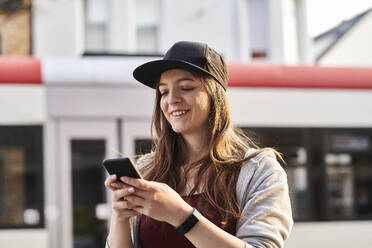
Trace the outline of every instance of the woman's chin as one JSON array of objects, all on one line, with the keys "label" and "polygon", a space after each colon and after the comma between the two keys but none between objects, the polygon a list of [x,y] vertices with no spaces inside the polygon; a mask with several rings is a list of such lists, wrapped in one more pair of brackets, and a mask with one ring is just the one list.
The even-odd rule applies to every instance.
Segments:
[{"label": "woman's chin", "polygon": [[181,128],[172,128],[175,133],[177,133],[182,134],[185,130]]},{"label": "woman's chin", "polygon": [[183,126],[179,125],[173,125],[172,128],[175,133],[184,134],[182,133],[187,133],[189,131],[188,128],[182,125]]}]

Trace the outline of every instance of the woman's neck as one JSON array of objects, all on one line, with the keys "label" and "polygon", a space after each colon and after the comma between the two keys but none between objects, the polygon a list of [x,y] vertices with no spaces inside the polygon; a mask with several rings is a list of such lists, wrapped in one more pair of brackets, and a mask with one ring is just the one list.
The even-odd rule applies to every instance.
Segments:
[{"label": "woman's neck", "polygon": [[184,143],[185,141],[186,151],[186,158],[187,164],[189,164],[195,162],[200,159],[206,154],[207,150],[208,139],[207,139],[206,135],[195,134],[193,135],[183,135]]},{"label": "woman's neck", "polygon": [[[200,132],[196,133],[190,134],[185,135],[185,134],[182,135],[184,144],[186,149],[185,150],[185,163],[183,169],[183,173],[188,170],[188,175],[183,175],[187,177],[187,182],[184,189],[184,194],[189,195],[195,184],[196,174],[200,165],[194,165],[192,169],[189,166],[201,159],[205,156],[208,150],[208,141],[209,141],[208,137],[207,132]],[[201,183],[195,193],[199,193],[203,191],[202,188],[203,188]]]}]

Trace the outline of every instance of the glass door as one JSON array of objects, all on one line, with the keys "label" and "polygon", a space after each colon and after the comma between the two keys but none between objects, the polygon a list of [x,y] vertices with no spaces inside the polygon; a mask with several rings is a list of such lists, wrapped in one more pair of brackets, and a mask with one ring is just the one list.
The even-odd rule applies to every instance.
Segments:
[{"label": "glass door", "polygon": [[107,233],[107,221],[110,216],[110,209],[107,203],[109,200],[103,183],[106,176],[105,172],[101,164],[103,159],[107,157],[116,157],[119,153],[118,148],[117,123],[114,121],[62,121],[60,127],[61,149],[61,161],[60,176],[61,194],[62,232],[63,237],[62,242],[64,248],[94,248],[103,247]]}]

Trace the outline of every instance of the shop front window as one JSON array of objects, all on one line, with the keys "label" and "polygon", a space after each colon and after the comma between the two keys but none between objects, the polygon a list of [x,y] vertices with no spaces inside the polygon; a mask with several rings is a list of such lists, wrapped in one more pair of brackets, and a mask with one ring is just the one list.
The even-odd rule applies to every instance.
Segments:
[{"label": "shop front window", "polygon": [[43,198],[42,155],[42,130],[41,126],[0,126],[0,228],[29,228],[36,227],[40,228],[44,225],[43,206]]},{"label": "shop front window", "polygon": [[325,137],[326,149],[325,162],[327,181],[327,211],[329,219],[365,219],[372,218],[372,158],[371,135],[371,131],[367,130],[344,130],[340,131],[328,131]]},{"label": "shop front window", "polygon": [[372,219],[372,130],[350,128],[346,129],[332,128],[244,128],[248,135],[255,138],[261,147],[273,147],[283,154],[286,162],[283,167],[287,172],[290,196],[292,204],[293,216],[296,221],[323,221],[346,220],[363,220]]}]

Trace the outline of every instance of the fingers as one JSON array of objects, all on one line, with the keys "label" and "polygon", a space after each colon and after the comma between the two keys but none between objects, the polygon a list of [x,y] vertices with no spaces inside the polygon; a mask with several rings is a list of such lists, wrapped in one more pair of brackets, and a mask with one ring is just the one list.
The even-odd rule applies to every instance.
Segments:
[{"label": "fingers", "polygon": [[141,190],[146,191],[151,190],[152,188],[151,182],[148,181],[143,179],[138,179],[124,176],[119,179],[126,184],[133,186]]},{"label": "fingers", "polygon": [[120,220],[121,219],[125,220],[127,219],[134,216],[136,216],[142,214],[134,210],[124,210],[126,211],[121,211],[116,213],[116,214]]},{"label": "fingers", "polygon": [[148,212],[146,212],[144,207],[140,206],[135,206],[137,207],[133,207],[132,210],[133,211],[139,214],[149,215],[146,213]]},{"label": "fingers", "polygon": [[117,176],[115,175],[109,175],[111,176],[107,177],[104,183],[105,187],[111,190],[111,191],[115,191],[115,190],[124,188],[125,186],[128,187],[129,185],[122,183],[124,182],[118,181],[116,180]]},{"label": "fingers", "polygon": [[111,175],[107,177],[104,183],[105,187],[111,190],[113,190],[113,187],[110,185],[116,181],[116,175]]},{"label": "fingers", "polygon": [[[136,208],[137,210],[137,208],[141,209],[141,206],[139,206],[131,202],[126,199],[126,200],[113,201],[112,207],[118,217],[121,218],[125,219],[126,218],[136,216],[140,214],[139,212],[134,210]],[[132,196],[128,196],[126,197],[130,197]]]},{"label": "fingers", "polygon": [[144,199],[151,198],[151,194],[152,195],[150,191],[147,191],[141,190],[137,188],[135,188],[134,196],[135,195],[139,197]]},{"label": "fingers", "polygon": [[112,191],[116,190],[117,189],[122,187],[122,183],[117,181],[117,176],[115,175],[111,175],[107,177],[104,183],[105,187]]},{"label": "fingers", "polygon": [[119,189],[123,188],[124,184],[120,182],[115,182],[111,184],[111,188],[112,187],[115,189]]},{"label": "fingers", "polygon": [[132,205],[131,209],[132,208],[135,206],[137,207],[140,206],[144,206],[145,202],[145,199],[136,195],[132,194],[133,195],[130,195],[126,197],[125,198],[125,199],[128,203]]},{"label": "fingers", "polygon": [[112,208],[118,212],[122,212],[124,211],[131,210],[136,207],[138,207],[138,205],[136,205],[126,200],[121,200],[123,201],[118,201],[113,203]]},{"label": "fingers", "polygon": [[135,191],[133,187],[129,186],[130,187],[124,187],[120,189],[113,191],[112,198],[113,202],[120,201],[124,198],[131,194],[135,193],[133,192]]},{"label": "fingers", "polygon": [[121,218],[125,219],[126,218],[136,216],[141,214],[133,209],[134,208],[137,206],[132,206],[129,202],[125,201],[121,201],[119,202],[115,202],[117,203],[113,204],[113,210],[118,217]]},{"label": "fingers", "polygon": [[[133,201],[123,200],[123,198],[127,198],[135,192],[138,193],[142,192],[142,190],[136,189],[132,186],[122,182],[117,181],[116,175],[111,175],[106,178],[104,183],[105,187],[112,191],[112,207],[118,217],[118,218],[125,219],[135,216],[141,214],[133,209],[135,208],[141,208],[141,206],[135,204]],[[140,197],[136,196],[136,198],[143,199]],[[139,200],[137,199],[136,202]]]}]

